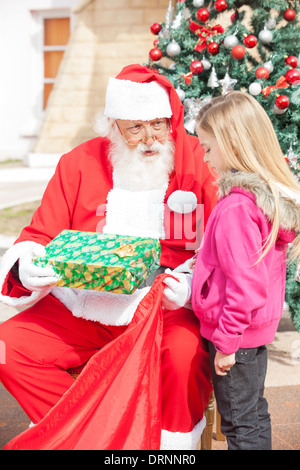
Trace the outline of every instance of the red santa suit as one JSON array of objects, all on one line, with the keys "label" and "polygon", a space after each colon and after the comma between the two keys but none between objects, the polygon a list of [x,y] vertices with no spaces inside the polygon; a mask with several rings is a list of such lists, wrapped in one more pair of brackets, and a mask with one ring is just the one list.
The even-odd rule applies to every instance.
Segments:
[{"label": "red santa suit", "polygon": [[[15,306],[33,305],[0,326],[0,339],[6,343],[6,365],[0,365],[0,380],[16,398],[34,423],[45,423],[42,435],[58,422],[57,416],[65,413],[65,426],[59,430],[60,436],[86,436],[75,443],[65,442],[61,447],[39,443],[39,424],[28,431],[32,448],[89,448],[94,430],[91,426],[108,419],[106,414],[111,405],[100,400],[105,413],[97,417],[89,414],[87,438],[84,429],[75,433],[74,424],[79,423],[75,400],[87,400],[81,409],[101,409],[97,392],[90,388],[90,380],[98,369],[113,360],[107,374],[123,354],[130,356],[131,347],[122,344],[129,338],[138,346],[141,336],[135,337],[137,326],[150,321],[145,313],[145,303],[161,298],[162,289],[158,280],[154,288],[139,289],[131,296],[55,287],[46,295],[26,290],[19,281],[15,263],[32,242],[45,245],[64,229],[87,231],[100,231],[130,235],[155,236],[161,240],[161,265],[175,268],[191,257],[198,243],[197,230],[203,215],[196,208],[185,214],[173,211],[169,196],[192,193],[198,205],[204,205],[204,218],[206,222],[217,199],[215,182],[202,158],[204,153],[196,138],[186,134],[183,127],[183,108],[173,87],[166,78],[140,66],[132,66],[124,69],[117,78],[141,82],[159,81],[168,90],[172,112],[171,122],[175,144],[175,171],[168,186],[159,190],[133,192],[120,189],[115,185],[113,169],[108,155],[109,139],[99,137],[87,142],[62,157],[29,226],[23,230],[15,245],[9,249],[3,258],[0,272],[1,300]],[[161,403],[152,406],[151,422],[158,416],[161,429],[161,448],[193,449],[204,427],[203,413],[207,405],[211,389],[208,356],[200,338],[198,321],[191,310],[183,308],[153,315],[152,329],[155,333],[151,340],[147,339],[139,353],[148,345],[148,367],[159,368],[161,379],[154,380],[156,393],[148,387],[147,404],[156,395]],[[152,448],[160,448],[154,442],[133,440],[123,446],[122,439],[117,442],[94,442],[94,448]],[[90,361],[75,384],[67,370],[81,366]],[[132,421],[131,428],[122,423],[122,434],[134,435],[134,426],[140,426],[142,422]],[[120,380],[118,401],[122,401],[122,388],[126,382],[127,369]],[[159,350],[159,365],[154,366],[152,356],[157,357]],[[144,428],[152,430],[148,420],[143,420]],[[106,382],[101,375],[97,389]],[[54,429],[53,441],[58,442],[57,433]],[[130,415],[141,416],[141,412],[134,414],[131,408]],[[98,405],[91,405],[94,396]],[[105,435],[105,429],[98,428],[99,432]],[[120,405],[118,416],[124,411]],[[141,213],[147,214],[141,222]],[[148,386],[151,374],[148,369]],[[30,448],[27,438],[25,448]]]}]

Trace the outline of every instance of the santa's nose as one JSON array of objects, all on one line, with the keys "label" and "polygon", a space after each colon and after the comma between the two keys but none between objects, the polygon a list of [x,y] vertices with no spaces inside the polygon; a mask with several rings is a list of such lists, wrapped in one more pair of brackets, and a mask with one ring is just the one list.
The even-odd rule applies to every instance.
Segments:
[{"label": "santa's nose", "polygon": [[149,135],[145,136],[144,140],[143,141],[144,143],[151,147],[155,141],[156,140],[154,136],[151,135],[147,136]]}]

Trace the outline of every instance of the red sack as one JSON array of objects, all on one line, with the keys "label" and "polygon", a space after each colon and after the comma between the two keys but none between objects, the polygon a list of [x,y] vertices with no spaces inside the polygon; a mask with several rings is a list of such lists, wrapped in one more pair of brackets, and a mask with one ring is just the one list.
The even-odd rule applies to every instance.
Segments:
[{"label": "red sack", "polygon": [[91,358],[78,378],[60,400],[40,422],[14,438],[5,446],[4,450],[155,450],[160,448],[161,426],[161,348],[163,322],[161,300],[164,287],[163,282],[166,274],[158,276],[148,294],[142,299],[135,312],[133,320],[123,334],[109,343]]}]

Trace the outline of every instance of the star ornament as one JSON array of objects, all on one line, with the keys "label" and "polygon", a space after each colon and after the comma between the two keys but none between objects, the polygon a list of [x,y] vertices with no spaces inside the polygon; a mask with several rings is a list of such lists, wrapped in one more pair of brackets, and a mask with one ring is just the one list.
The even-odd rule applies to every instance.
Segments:
[{"label": "star ornament", "polygon": [[223,79],[219,80],[219,82],[222,88],[222,95],[224,95],[233,90],[236,83],[237,83],[237,79],[234,79],[230,77],[228,71],[227,71]]}]

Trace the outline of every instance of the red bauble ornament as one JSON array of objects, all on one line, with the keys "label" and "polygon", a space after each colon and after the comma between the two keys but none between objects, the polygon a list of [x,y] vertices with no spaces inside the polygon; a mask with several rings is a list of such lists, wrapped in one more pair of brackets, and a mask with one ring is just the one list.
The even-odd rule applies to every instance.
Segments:
[{"label": "red bauble ornament", "polygon": [[255,72],[255,77],[258,79],[267,79],[269,76],[269,71],[266,67],[260,66],[262,67],[258,67]]},{"label": "red bauble ornament", "polygon": [[160,60],[162,56],[162,52],[159,48],[155,47],[149,51],[149,56],[152,61],[156,61]]},{"label": "red bauble ornament", "polygon": [[160,30],[161,32],[162,26],[158,23],[153,23],[150,27],[151,32],[155,35],[159,34]]},{"label": "red bauble ornament", "polygon": [[205,8],[201,8],[196,12],[196,16],[198,20],[204,23],[209,19],[209,11]]},{"label": "red bauble ornament", "polygon": [[214,55],[218,54],[219,52],[219,44],[215,42],[212,42],[207,45],[207,50],[209,54]]},{"label": "red bauble ornament", "polygon": [[197,60],[196,60],[192,62],[190,66],[190,69],[192,73],[197,75],[201,73],[204,69],[204,67],[201,61]]},{"label": "red bauble ornament", "polygon": [[283,16],[285,20],[290,22],[294,20],[296,16],[296,12],[292,9],[288,9],[284,12]]},{"label": "red bauble ornament", "polygon": [[294,82],[299,81],[300,83],[300,71],[296,69],[292,69],[288,71],[285,76],[286,79],[289,84],[293,84]]},{"label": "red bauble ornament", "polygon": [[293,56],[290,56],[286,58],[285,63],[286,65],[290,65],[291,67],[296,68],[298,64],[298,60],[297,57]]},{"label": "red bauble ornament", "polygon": [[238,60],[240,60],[244,58],[246,52],[244,47],[241,45],[236,45],[231,49],[231,53],[232,57]]},{"label": "red bauble ornament", "polygon": [[275,101],[275,105],[280,109],[284,109],[288,108],[290,101],[289,103],[289,98],[285,95],[281,95],[277,97]]},{"label": "red bauble ornament", "polygon": [[225,0],[216,0],[215,4],[214,5],[215,9],[219,12],[223,11],[227,9],[228,5]]},{"label": "red bauble ornament", "polygon": [[252,48],[256,46],[258,39],[257,41],[257,37],[251,34],[245,37],[243,41],[244,45],[248,48]]}]

